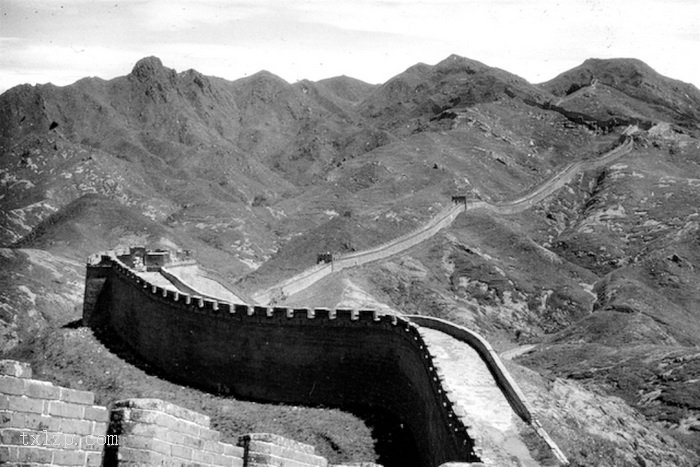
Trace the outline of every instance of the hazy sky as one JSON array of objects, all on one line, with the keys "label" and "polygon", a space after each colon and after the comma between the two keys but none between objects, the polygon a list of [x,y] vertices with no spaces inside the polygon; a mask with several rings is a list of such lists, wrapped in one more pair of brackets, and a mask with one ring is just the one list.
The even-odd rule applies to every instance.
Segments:
[{"label": "hazy sky", "polygon": [[0,92],[20,83],[41,83],[68,84],[84,76],[114,77],[127,74],[138,59],[152,54],[161,58],[165,65],[180,71],[193,68],[205,74],[235,79],[266,69],[292,82],[305,78],[315,80],[343,74],[374,83],[383,82],[418,62],[433,64],[454,53],[514,72],[533,82],[545,81],[591,57],[633,57],[641,59],[663,74],[700,86],[700,0],[358,0],[348,1],[314,0],[289,1],[281,0],[0,0]]}]

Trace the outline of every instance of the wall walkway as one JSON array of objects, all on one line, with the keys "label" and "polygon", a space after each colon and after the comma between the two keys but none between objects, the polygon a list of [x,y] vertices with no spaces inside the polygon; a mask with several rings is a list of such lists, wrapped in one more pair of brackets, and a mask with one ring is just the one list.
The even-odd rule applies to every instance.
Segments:
[{"label": "wall walkway", "polygon": [[103,254],[97,263],[88,265],[83,323],[93,326],[108,326],[142,358],[173,380],[252,400],[333,407],[354,411],[388,412],[412,434],[423,466],[434,467],[448,461],[478,461],[478,447],[467,427],[465,415],[454,412],[455,401],[444,389],[441,375],[416,325],[407,319],[395,316],[382,315],[370,310],[338,310],[251,306],[219,302],[176,292],[149,283],[113,256]]},{"label": "wall walkway", "polygon": [[579,173],[606,165],[632,151],[633,140],[629,139],[597,159],[576,162],[568,165],[554,176],[527,194],[517,199],[505,202],[493,203],[482,201],[467,202],[466,204],[454,204],[445,208],[428,222],[415,231],[378,246],[362,251],[339,255],[331,264],[325,263],[316,265],[271,287],[253,294],[252,298],[256,303],[265,304],[282,301],[287,297],[307,288],[316,282],[334,272],[387,258],[413,247],[427,240],[449,225],[463,212],[476,209],[484,209],[501,214],[514,214],[528,209],[540,202],[567,184]]},{"label": "wall walkway", "polygon": [[[490,462],[473,427],[473,416],[463,407],[470,396],[498,398],[492,390],[497,386],[513,411],[536,431],[560,464],[568,463],[563,454],[537,421],[519,389],[487,342],[475,333],[445,321],[419,316],[403,317],[379,314],[369,310],[336,310],[238,305],[183,293],[152,284],[120,262],[115,255],[105,254],[87,266],[83,321],[90,326],[108,326],[147,361],[173,379],[220,392],[229,392],[244,398],[276,402],[330,406],[350,410],[365,409],[387,410],[408,427],[419,450],[423,466],[432,467],[448,462]],[[341,256],[331,264],[321,264],[254,296],[257,301],[267,302],[276,296],[293,294],[332,272],[386,258],[425,241],[452,222],[463,210],[486,209],[509,215],[529,208],[568,183],[577,173],[607,164],[632,150],[631,139],[596,160],[573,163],[526,196],[504,203],[474,202],[448,206],[421,229],[374,248]],[[494,380],[487,382],[486,372],[452,371],[447,375],[435,353],[476,351]],[[448,388],[447,378],[473,379],[461,385],[472,389],[461,396]],[[423,330],[421,326],[438,332],[470,347],[456,350],[453,342]],[[180,284],[187,290],[197,291],[189,284]]]}]

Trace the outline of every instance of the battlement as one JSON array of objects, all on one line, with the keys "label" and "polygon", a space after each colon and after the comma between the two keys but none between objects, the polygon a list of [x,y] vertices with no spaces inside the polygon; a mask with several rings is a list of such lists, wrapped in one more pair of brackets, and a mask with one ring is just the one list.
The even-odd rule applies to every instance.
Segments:
[{"label": "battlement", "polygon": [[478,334],[445,321],[417,316],[401,316],[363,309],[336,309],[254,305],[228,302],[166,289],[151,283],[122,261],[122,257],[108,252],[94,257],[87,266],[83,321],[90,326],[108,326],[144,359],[167,376],[213,391],[233,394],[238,397],[280,403],[315,405],[345,409],[379,409],[388,411],[410,430],[424,465],[433,467],[446,462],[479,462],[481,449],[478,433],[472,433],[469,418],[446,385],[444,373],[421,333],[420,326],[438,329],[476,349],[516,414],[533,427],[561,463],[566,464],[566,459],[536,420],[523,396],[489,344]]},{"label": "battlement", "polygon": [[425,465],[435,466],[448,461],[478,461],[478,447],[469,429],[467,415],[457,408],[454,396],[445,387],[443,374],[414,323],[403,317],[379,313],[375,310],[310,308],[252,305],[220,301],[174,291],[149,283],[119,257],[108,253],[87,265],[85,323],[92,326],[108,325],[147,361],[166,374],[210,390],[229,392],[239,397],[275,402],[347,408],[375,407],[387,410],[410,428]]}]

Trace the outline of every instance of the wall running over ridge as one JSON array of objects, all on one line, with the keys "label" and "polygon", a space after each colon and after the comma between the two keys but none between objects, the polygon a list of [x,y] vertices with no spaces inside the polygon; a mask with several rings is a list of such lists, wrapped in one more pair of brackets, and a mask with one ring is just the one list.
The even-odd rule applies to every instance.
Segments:
[{"label": "wall running over ridge", "polygon": [[103,255],[98,263],[87,265],[84,322],[91,326],[107,325],[145,360],[174,380],[252,400],[335,407],[353,411],[362,410],[388,411],[410,430],[424,466],[433,467],[449,461],[475,462],[479,460],[479,450],[467,429],[466,415],[454,412],[456,401],[445,391],[441,375],[415,324],[401,317],[382,315],[366,310],[291,309],[228,304],[182,294],[157,287],[145,281],[113,256]]},{"label": "wall running over ridge", "polygon": [[[288,403],[338,407],[347,410],[387,410],[410,429],[424,465],[431,467],[452,461],[474,462],[479,460],[480,449],[467,429],[468,420],[455,409],[456,402],[445,389],[441,375],[427,346],[413,322],[405,318],[384,315],[368,310],[337,310],[235,305],[164,289],[147,282],[112,255],[97,256],[87,268],[83,321],[90,326],[109,326],[144,359],[173,379],[250,399]],[[451,223],[463,210],[490,209],[498,213],[509,214],[529,208],[566,184],[579,172],[600,167],[630,152],[634,141],[623,136],[618,146],[597,159],[571,164],[552,178],[523,197],[505,203],[469,202],[465,199],[444,209],[427,224],[416,231],[369,250],[341,256],[330,264],[318,265],[254,296],[255,300],[265,303],[300,291],[332,272],[386,258],[423,242]],[[516,413],[533,427],[563,465],[567,459],[533,416],[521,393],[488,343],[475,333],[445,321],[416,316],[413,321],[449,334],[475,348],[489,368]],[[197,291],[183,283],[186,290]]]},{"label": "wall running over ridge", "polygon": [[487,209],[500,214],[514,214],[530,208],[570,182],[576,174],[603,166],[628,153],[633,149],[633,139],[623,136],[617,146],[598,158],[569,164],[557,174],[526,195],[514,200],[497,203],[491,203],[484,201],[458,201],[445,208],[419,229],[378,246],[362,251],[339,255],[330,263],[319,264],[305,270],[300,273],[269,288],[256,293],[252,297],[256,303],[265,304],[282,300],[287,297],[307,288],[329,274],[348,268],[358,266],[386,258],[424,242],[452,223],[460,213],[476,209]]},{"label": "wall running over ridge", "polygon": [[427,223],[414,231],[383,244],[366,250],[336,256],[332,262],[319,264],[308,269],[270,288],[254,294],[252,298],[258,303],[267,304],[276,299],[287,297],[307,288],[314,283],[326,276],[334,272],[383,259],[419,244],[428,239],[444,228],[451,224],[458,215],[464,211],[464,204],[452,204],[442,210]]}]

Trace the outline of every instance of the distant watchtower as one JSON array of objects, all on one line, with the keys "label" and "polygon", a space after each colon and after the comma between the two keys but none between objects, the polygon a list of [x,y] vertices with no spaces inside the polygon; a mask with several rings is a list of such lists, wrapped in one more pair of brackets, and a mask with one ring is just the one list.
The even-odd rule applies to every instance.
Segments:
[{"label": "distant watchtower", "polygon": [[333,254],[329,252],[325,252],[327,253],[321,253],[317,255],[317,264],[324,263],[332,263],[333,259]]},{"label": "distant watchtower", "polygon": [[453,204],[461,204],[466,205],[467,200],[467,196],[465,195],[455,195],[451,197],[451,199]]}]

